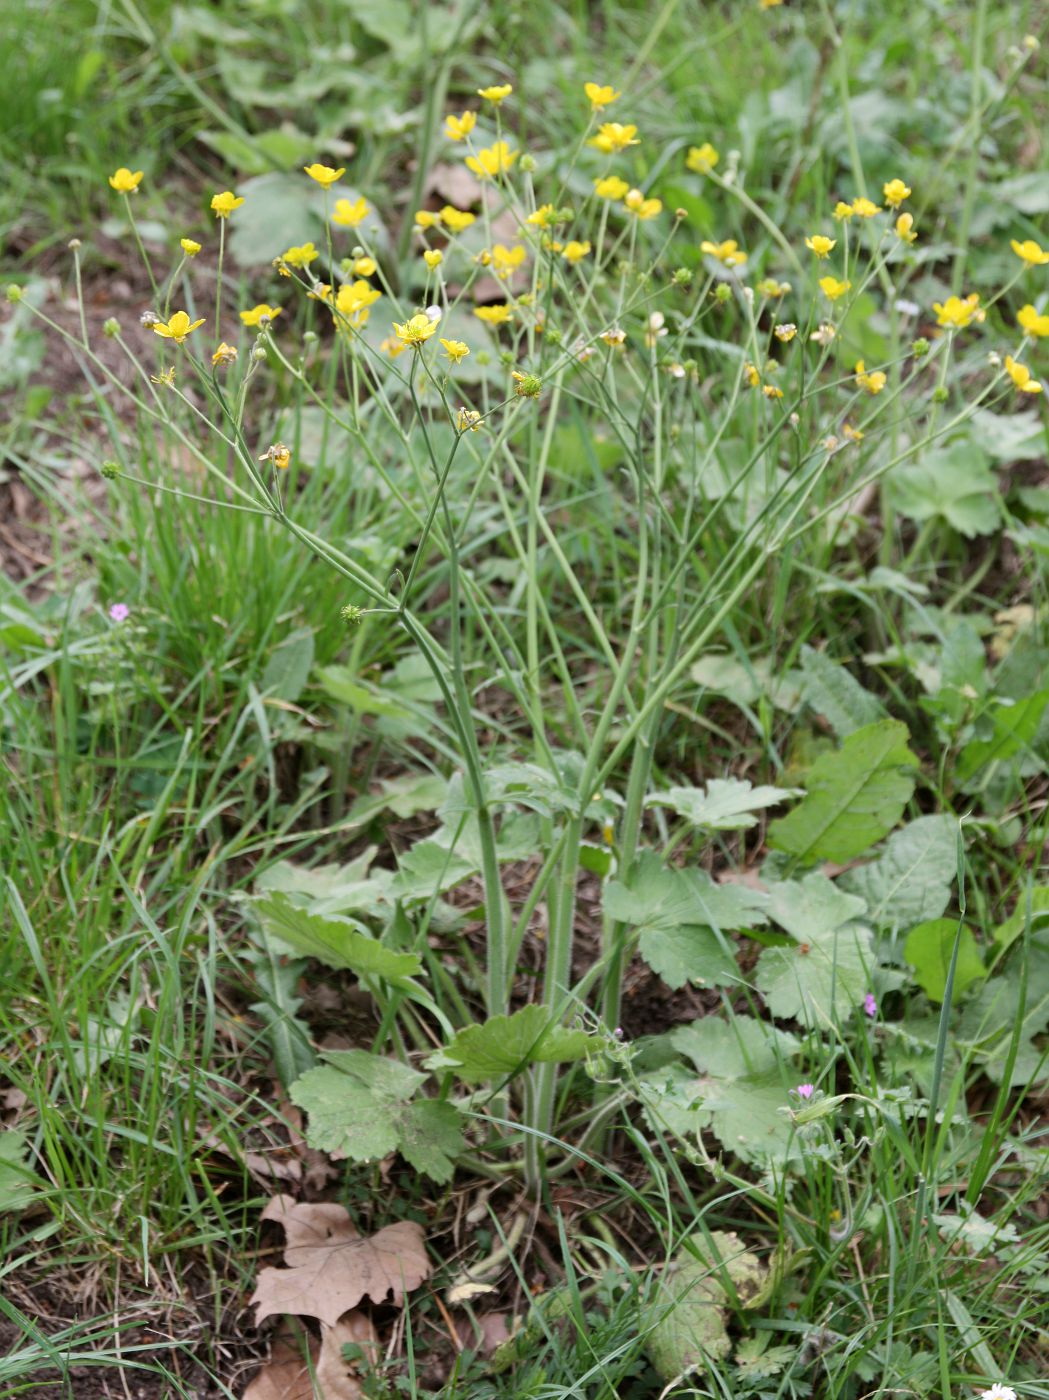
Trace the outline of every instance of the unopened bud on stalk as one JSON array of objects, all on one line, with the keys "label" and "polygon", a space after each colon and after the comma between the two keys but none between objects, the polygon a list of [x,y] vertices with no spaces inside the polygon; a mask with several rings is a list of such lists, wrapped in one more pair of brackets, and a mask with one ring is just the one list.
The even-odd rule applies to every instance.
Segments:
[{"label": "unopened bud on stalk", "polygon": [[105,320],[102,328],[104,335],[108,338],[116,338],[120,333],[120,324],[115,318],[111,317]]}]

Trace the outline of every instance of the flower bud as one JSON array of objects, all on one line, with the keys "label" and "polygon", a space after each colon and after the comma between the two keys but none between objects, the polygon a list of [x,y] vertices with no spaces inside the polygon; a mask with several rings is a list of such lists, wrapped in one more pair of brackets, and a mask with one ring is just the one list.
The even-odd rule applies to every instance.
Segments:
[{"label": "flower bud", "polygon": [[264,347],[257,345],[252,351],[252,361],[259,363],[264,363],[267,359],[267,353]]},{"label": "flower bud", "polygon": [[68,249],[72,251],[76,251],[80,249],[82,245],[80,238],[72,238],[67,245]]},{"label": "flower bud", "polygon": [[536,165],[534,157],[527,153],[520,157],[519,167],[522,172],[530,174],[535,171]]},{"label": "flower bud", "polygon": [[936,386],[931,396],[932,400],[935,404],[942,404],[948,401],[949,396],[949,392],[946,386]]},{"label": "flower bud", "polygon": [[117,479],[119,475],[119,464],[112,460],[105,460],[101,465],[100,472],[104,479],[110,480]]},{"label": "flower bud", "polygon": [[120,326],[118,321],[114,317],[109,317],[104,321],[102,329],[104,335],[108,338],[114,338],[120,334]]},{"label": "flower bud", "polygon": [[307,330],[303,335],[303,344],[311,346],[316,343],[317,343],[318,339],[317,333],[311,330]]},{"label": "flower bud", "polygon": [[923,357],[929,353],[930,348],[930,344],[928,340],[923,337],[915,340],[912,344],[912,354],[917,358]]},{"label": "flower bud", "polygon": [[16,304],[22,300],[23,296],[23,290],[18,284],[8,284],[6,290],[7,300],[11,303]]},{"label": "flower bud", "polygon": [[687,268],[682,267],[675,270],[671,278],[672,285],[688,289],[691,286],[694,279],[692,270]]},{"label": "flower bud", "polygon": [[715,300],[722,304],[729,302],[732,297],[732,288],[726,283],[723,282],[718,284],[714,292]]},{"label": "flower bud", "polygon": [[340,609],[340,616],[344,622],[350,625],[360,625],[363,619],[364,613],[363,609],[357,605],[349,604]]}]

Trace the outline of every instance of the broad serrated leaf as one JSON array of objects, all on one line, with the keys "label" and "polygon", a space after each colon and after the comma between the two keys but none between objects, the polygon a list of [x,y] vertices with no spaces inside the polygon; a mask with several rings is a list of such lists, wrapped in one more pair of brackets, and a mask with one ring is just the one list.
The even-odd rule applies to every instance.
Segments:
[{"label": "broad serrated leaf", "polygon": [[455,1160],[464,1149],[463,1116],[450,1102],[431,1099],[418,1099],[409,1106],[400,1123],[399,1151],[416,1170],[441,1183],[449,1181],[453,1175]]},{"label": "broad serrated leaf", "polygon": [[422,811],[436,811],[447,796],[448,782],[435,773],[405,774],[404,776],[381,782],[378,792],[363,794],[355,800],[347,816],[347,823],[363,823],[369,821],[380,812],[387,809],[403,819]]},{"label": "broad serrated leaf", "polygon": [[1030,891],[1030,899],[1025,891],[1019,896],[1013,914],[997,926],[993,933],[994,942],[1003,953],[1019,938],[1023,935],[1026,928],[1044,930],[1049,919],[1049,886],[1034,886]]},{"label": "broad serrated leaf", "polygon": [[730,1020],[719,1016],[708,1016],[676,1029],[671,1033],[670,1040],[675,1049],[688,1056],[700,1072],[720,1078],[733,1079],[766,1072],[780,1067],[785,1060],[798,1054],[802,1044],[797,1037],[747,1015],[735,1015]]},{"label": "broad serrated leaf", "polygon": [[965,1005],[956,1032],[958,1040],[973,1046],[983,1067],[991,1078],[1000,1081],[1004,1076],[1011,1038],[1019,1020],[1021,1047],[1010,1078],[1010,1087],[1049,1080],[1049,1059],[1031,1038],[1049,1029],[1049,938],[1041,934],[1032,936],[1022,955],[1027,963],[1026,989],[1017,967],[1012,967],[1006,975],[994,977],[985,983]]},{"label": "broad serrated leaf", "polygon": [[[955,941],[959,928],[957,919],[935,918],[919,924],[908,933],[904,947],[904,957],[915,968],[915,979],[932,1001],[942,1002]],[[954,998],[960,998],[969,986],[987,974],[971,929],[963,925],[961,929],[953,992]]]},{"label": "broad serrated leaf", "polygon": [[291,951],[318,959],[333,967],[347,969],[360,977],[377,977],[396,983],[413,976],[421,970],[421,959],[415,954],[398,952],[385,946],[359,925],[347,919],[314,914],[295,904],[284,892],[277,891],[253,902],[267,938],[274,938]]},{"label": "broad serrated leaf", "polygon": [[754,813],[802,795],[801,790],[766,786],[752,787],[749,781],[734,779],[711,779],[706,787],[674,787],[663,793],[656,793],[648,798],[647,805],[668,807],[691,824],[710,830],[739,830],[752,828],[757,820]]},{"label": "broad serrated leaf", "polygon": [[861,686],[845,667],[835,662],[824,653],[804,645],[801,652],[802,686],[802,699],[814,710],[825,718],[840,739],[883,718],[884,710],[880,701]]},{"label": "broad serrated leaf", "polygon": [[511,1076],[532,1063],[571,1062],[585,1057],[590,1038],[585,1031],[567,1028],[552,1021],[549,1011],[542,1005],[529,1005],[508,1016],[497,1016],[459,1031],[450,1044],[439,1053],[441,1065],[451,1068],[465,1081],[472,1083]]},{"label": "broad serrated leaf", "polygon": [[[431,837],[416,843],[399,857],[399,870],[390,887],[391,896],[407,900],[430,900],[436,895],[453,888],[481,870],[483,862],[481,840],[476,818],[470,816],[463,825],[459,822],[439,828]],[[541,846],[539,817],[531,813],[508,813],[500,824],[496,848],[497,859],[501,862],[531,858]]]},{"label": "broad serrated leaf", "polygon": [[890,836],[879,858],[863,866],[847,871],[838,882],[839,887],[863,899],[867,907],[867,916],[877,928],[892,931],[942,915],[950,899],[951,886],[957,871],[957,820],[945,815],[932,815],[917,818]]},{"label": "broad serrated leaf", "polygon": [[839,890],[821,874],[813,873],[800,882],[785,882],[773,888],[769,914],[798,940],[793,946],[766,948],[759,959],[754,980],[771,1012],[778,1017],[796,1019],[809,1026],[824,1026],[846,1020],[867,992],[874,963],[869,929],[849,921],[863,913],[863,901]]},{"label": "broad serrated leaf", "polygon": [[370,1087],[329,1065],[323,1065],[310,1070],[292,1085],[289,1092],[291,1100],[308,1114],[307,1140],[311,1147],[359,1162],[381,1159],[398,1149],[399,1135],[392,1111],[401,1101]]},{"label": "broad serrated leaf", "polygon": [[702,986],[733,986],[740,982],[740,972],[733,950],[724,935],[711,928],[697,925],[681,925],[670,928],[648,928],[642,930],[639,939],[639,953],[646,963],[670,988],[677,989],[689,982]]},{"label": "broad serrated leaf", "polygon": [[983,720],[991,726],[989,735],[971,740],[962,751],[955,767],[955,775],[959,782],[965,783],[990,762],[1006,760],[1028,749],[1037,732],[1049,698],[1049,689],[1043,689],[1016,702],[1000,701],[993,704]]},{"label": "broad serrated leaf", "polygon": [[991,534],[1001,525],[1001,508],[997,482],[986,454],[972,441],[962,440],[925,452],[919,461],[895,467],[888,475],[890,491],[900,513],[918,522],[940,517],[968,538]]},{"label": "broad serrated leaf", "polygon": [[604,893],[604,910],[609,917],[642,929],[666,929],[689,925],[703,925],[722,930],[739,929],[766,922],[765,908],[767,896],[740,884],[716,884],[704,871],[667,868],[655,852],[646,851],[635,863],[626,880],[609,881]]},{"label": "broad serrated leaf", "polygon": [[676,1255],[662,1275],[653,1299],[642,1312],[642,1328],[647,1330],[646,1348],[657,1373],[666,1381],[675,1380],[710,1361],[726,1357],[732,1347],[726,1327],[730,1296],[721,1280],[727,1272],[737,1299],[742,1305],[763,1286],[766,1270],[757,1256],[744,1248],[736,1233],[714,1232],[708,1237],[697,1235]]},{"label": "broad serrated leaf", "polygon": [[484,785],[487,798],[492,804],[513,803],[524,806],[548,818],[557,812],[574,812],[578,807],[578,795],[566,785],[560,774],[554,773],[536,763],[508,762],[490,767],[484,775]]},{"label": "broad serrated leaf", "polygon": [[19,1129],[0,1130],[0,1212],[17,1211],[24,1209],[30,1202],[37,1179],[27,1164],[28,1152],[28,1140],[26,1134]]},{"label": "broad serrated leaf", "polygon": [[817,757],[805,779],[806,797],[790,814],[769,826],[769,844],[803,861],[822,859],[840,862],[850,860],[881,839],[896,825],[914,788],[914,775],[901,770],[914,768],[918,760],[907,746],[908,728],[900,721],[884,720],[858,730],[847,736],[839,750]]}]

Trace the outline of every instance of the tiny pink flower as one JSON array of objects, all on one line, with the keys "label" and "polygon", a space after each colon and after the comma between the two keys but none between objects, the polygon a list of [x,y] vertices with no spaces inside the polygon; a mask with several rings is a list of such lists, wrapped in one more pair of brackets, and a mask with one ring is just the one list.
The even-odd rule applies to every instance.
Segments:
[{"label": "tiny pink flower", "polygon": [[109,610],[109,616],[114,622],[121,623],[127,620],[129,616],[130,610],[126,604],[122,603],[114,603]]},{"label": "tiny pink flower", "polygon": [[864,998],[863,1009],[867,1016],[873,1019],[877,1014],[877,1002],[874,994],[869,992]]},{"label": "tiny pink flower", "polygon": [[794,1091],[798,1097],[804,1100],[808,1100],[812,1098],[816,1087],[810,1083],[806,1083],[798,1086]]}]

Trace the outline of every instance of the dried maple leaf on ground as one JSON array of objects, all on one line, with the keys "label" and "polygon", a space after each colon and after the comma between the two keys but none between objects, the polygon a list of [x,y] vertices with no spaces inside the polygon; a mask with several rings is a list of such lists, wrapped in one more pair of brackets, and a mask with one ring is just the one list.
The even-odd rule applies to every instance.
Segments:
[{"label": "dried maple leaf on ground", "polygon": [[256,1305],[256,1324],[271,1315],[286,1313],[312,1317],[331,1327],[366,1296],[380,1303],[390,1294],[395,1304],[428,1277],[431,1271],[421,1228],[413,1222],[397,1222],[366,1238],[359,1235],[344,1207],[331,1203],[303,1203],[283,1194],[271,1198],[261,1217],[282,1224],[286,1235],[284,1258],[288,1268],[265,1267],[259,1274],[252,1303]]},{"label": "dried maple leaf on ground", "polygon": [[359,1400],[364,1391],[353,1364],[343,1361],[342,1348],[345,1343],[354,1343],[371,1352],[370,1362],[375,1363],[378,1353],[377,1336],[370,1320],[361,1312],[350,1312],[332,1327],[323,1326],[320,1344],[309,1338],[309,1361],[303,1353],[303,1342],[297,1345],[289,1335],[279,1334],[273,1343],[270,1360],[258,1372],[244,1392],[243,1400]]}]

